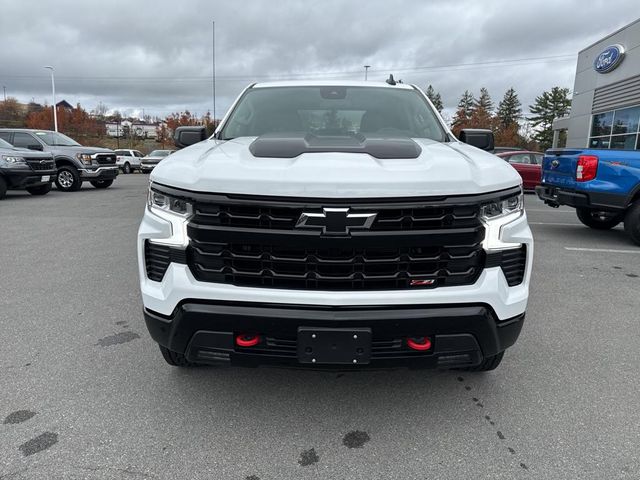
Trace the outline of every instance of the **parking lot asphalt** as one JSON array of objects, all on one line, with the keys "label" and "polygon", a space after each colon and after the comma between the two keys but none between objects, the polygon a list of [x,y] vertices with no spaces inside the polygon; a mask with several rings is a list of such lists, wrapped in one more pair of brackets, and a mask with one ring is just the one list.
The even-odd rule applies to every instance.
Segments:
[{"label": "parking lot asphalt", "polygon": [[631,244],[621,227],[602,233],[582,226],[571,209],[545,207],[533,194],[526,197],[527,212],[536,241],[530,303],[523,333],[497,370],[486,374],[442,370],[339,373],[273,369],[212,368],[178,369],[167,366],[145,328],[138,285],[135,245],[137,227],[144,208],[148,176],[139,174],[120,176],[111,188],[99,191],[86,184],[79,193],[52,192],[43,198],[12,191],[0,204],[0,479],[339,479],[515,479],[640,478],[640,413],[638,395],[640,359],[640,248]]}]

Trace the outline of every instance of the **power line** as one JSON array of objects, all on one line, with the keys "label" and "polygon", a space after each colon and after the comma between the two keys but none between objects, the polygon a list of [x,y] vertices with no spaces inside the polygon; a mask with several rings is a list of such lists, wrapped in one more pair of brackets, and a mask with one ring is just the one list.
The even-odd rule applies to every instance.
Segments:
[{"label": "power line", "polygon": [[[408,67],[383,67],[369,70],[369,73],[408,72],[416,72],[426,70],[439,70],[444,69],[463,70],[469,68],[486,68],[519,66],[559,61],[560,62],[574,60],[577,54],[566,54],[549,56],[474,62]],[[178,76],[174,77],[146,76],[97,76],[59,75],[55,78],[62,79],[106,81],[124,81],[133,82],[137,81],[154,82],[165,82],[169,81],[178,82],[211,82],[214,76]],[[217,75],[215,79],[232,80],[247,80],[260,78],[281,79],[289,79],[299,77],[344,76],[362,76],[362,70],[346,71],[304,72],[287,73],[280,76],[276,74],[230,75]],[[42,75],[1,75],[2,78],[42,78]]]}]

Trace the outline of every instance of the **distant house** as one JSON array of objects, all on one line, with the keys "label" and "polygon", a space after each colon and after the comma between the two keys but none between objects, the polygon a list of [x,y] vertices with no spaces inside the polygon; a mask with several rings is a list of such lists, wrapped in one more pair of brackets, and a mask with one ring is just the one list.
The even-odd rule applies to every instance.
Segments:
[{"label": "distant house", "polygon": [[61,108],[64,109],[68,111],[71,111],[75,108],[65,100],[63,100],[61,101],[56,103],[57,110]]}]

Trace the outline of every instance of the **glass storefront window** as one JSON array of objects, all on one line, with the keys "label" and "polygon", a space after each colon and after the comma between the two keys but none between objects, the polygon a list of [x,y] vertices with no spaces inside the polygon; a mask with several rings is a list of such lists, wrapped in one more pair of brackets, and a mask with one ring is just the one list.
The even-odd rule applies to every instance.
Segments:
[{"label": "glass storefront window", "polygon": [[592,119],[591,134],[589,140],[589,148],[632,150],[640,150],[640,106],[634,106],[613,111],[605,112],[593,115]]},{"label": "glass storefront window", "polygon": [[611,137],[610,147],[609,148],[613,149],[634,150],[635,148],[637,135],[633,134],[631,135],[615,135]]},{"label": "glass storefront window", "polygon": [[634,107],[614,111],[613,130],[613,135],[620,134],[637,133],[640,120],[640,107]]},{"label": "glass storefront window", "polygon": [[613,118],[613,112],[607,112],[595,115],[593,117],[591,136],[598,136],[609,135],[611,134],[611,130]]}]

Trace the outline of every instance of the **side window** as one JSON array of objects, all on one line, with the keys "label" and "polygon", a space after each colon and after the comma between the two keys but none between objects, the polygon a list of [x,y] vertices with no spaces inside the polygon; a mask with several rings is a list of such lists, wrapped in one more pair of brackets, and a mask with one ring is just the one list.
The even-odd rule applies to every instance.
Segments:
[{"label": "side window", "polygon": [[544,155],[540,154],[537,154],[533,155],[536,164],[541,165],[542,165],[543,161]]},{"label": "side window", "polygon": [[529,154],[521,153],[523,154],[515,154],[509,157],[509,163],[524,164],[530,164],[530,161]]},{"label": "side window", "polygon": [[139,158],[143,157],[143,154],[142,153],[138,151],[134,151],[134,156]]},{"label": "side window", "polygon": [[2,139],[8,142],[8,143],[12,143],[10,141],[11,133],[9,132],[0,132],[0,139]]},{"label": "side window", "polygon": [[26,148],[33,145],[40,145],[40,143],[31,135],[27,133],[21,132],[14,132],[14,139],[13,143],[15,147]]}]

